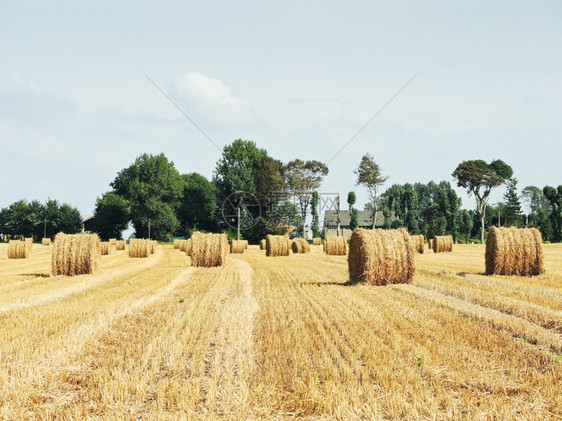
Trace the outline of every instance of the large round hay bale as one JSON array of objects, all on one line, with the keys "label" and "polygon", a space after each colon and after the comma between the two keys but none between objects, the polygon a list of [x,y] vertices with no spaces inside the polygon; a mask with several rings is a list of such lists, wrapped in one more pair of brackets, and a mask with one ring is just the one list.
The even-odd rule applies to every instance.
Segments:
[{"label": "large round hay bale", "polygon": [[52,251],[52,275],[62,275],[71,276],[83,274],[94,274],[99,272],[99,268],[101,257],[101,245],[100,240],[97,234],[75,234],[71,235],[60,233],[56,235]]},{"label": "large round hay bale", "polygon": [[297,239],[293,239],[292,245],[292,249],[293,253],[306,253],[310,252],[310,247],[309,242],[305,240],[300,238],[295,238]]},{"label": "large round hay bale", "polygon": [[357,228],[352,235],[349,246],[348,264],[351,282],[365,282],[372,285],[382,285],[400,283],[410,283],[415,272],[414,259],[416,252],[413,240],[405,229],[391,230],[369,230]]},{"label": "large round hay bale", "polygon": [[433,238],[432,245],[433,250],[435,253],[446,252],[452,252],[453,250],[453,241],[452,236],[448,235],[446,236],[436,236]]},{"label": "large round hay bale", "polygon": [[16,240],[9,240],[8,249],[8,259],[24,259],[29,257],[29,247],[26,241]]},{"label": "large round hay bale", "polygon": [[317,237],[313,238],[313,245],[322,245],[322,241],[320,237]]},{"label": "large round hay bale", "polygon": [[183,252],[187,252],[186,251],[188,244],[188,240],[184,240],[186,239],[182,240],[179,240],[179,250]]},{"label": "large round hay bale", "polygon": [[191,238],[191,257],[192,265],[198,267],[208,267],[223,266],[226,262],[229,244],[226,234],[218,234],[195,232]]},{"label": "large round hay bale", "polygon": [[264,239],[260,240],[259,245],[260,250],[264,250],[266,247],[266,241],[267,240]]},{"label": "large round hay bale", "polygon": [[107,242],[101,242],[100,245],[101,255],[107,255],[111,254],[112,250],[112,246],[110,242],[109,241]]},{"label": "large round hay bale", "polygon": [[289,256],[291,247],[289,237],[285,235],[266,235],[266,256],[270,257]]},{"label": "large round hay bale", "polygon": [[245,252],[247,242],[244,240],[233,240],[232,239],[231,244],[230,252],[234,254],[241,254]]},{"label": "large round hay bale", "polygon": [[544,273],[542,245],[542,239],[540,231],[534,228],[525,228],[519,229],[514,227],[506,228],[503,227],[499,228],[494,226],[489,229],[486,244],[486,252],[485,256],[486,266],[486,274],[510,275],[523,276],[534,276]]},{"label": "large round hay bale", "polygon": [[418,253],[422,254],[424,253],[425,245],[424,236],[422,235],[414,235],[410,237],[412,237],[412,241],[414,242],[414,246],[416,250]]},{"label": "large round hay bale", "polygon": [[51,239],[49,238],[42,238],[42,245],[45,246],[50,246],[51,244]]},{"label": "large round hay bale", "polygon": [[348,246],[346,238],[343,236],[326,236],[324,243],[324,250],[327,255],[346,255],[348,250]]},{"label": "large round hay bale", "polygon": [[116,250],[125,250],[126,241],[122,240],[117,240],[115,246]]},{"label": "large round hay bale", "polygon": [[150,245],[149,240],[141,239],[131,239],[129,242],[129,258],[145,258],[149,257],[150,251]]}]

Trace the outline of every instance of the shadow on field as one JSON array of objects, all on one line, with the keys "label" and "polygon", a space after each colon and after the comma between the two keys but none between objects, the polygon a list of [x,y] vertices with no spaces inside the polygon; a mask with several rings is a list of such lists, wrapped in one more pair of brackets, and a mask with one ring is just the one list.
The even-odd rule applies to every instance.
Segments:
[{"label": "shadow on field", "polygon": [[349,280],[345,282],[302,282],[298,283],[302,286],[305,285],[311,285],[322,286],[326,285],[347,286],[353,286],[357,284],[356,282],[352,282]]},{"label": "shadow on field", "polygon": [[18,276],[31,276],[39,278],[39,277],[46,278],[50,277],[50,274],[42,273],[22,273],[17,275]]}]

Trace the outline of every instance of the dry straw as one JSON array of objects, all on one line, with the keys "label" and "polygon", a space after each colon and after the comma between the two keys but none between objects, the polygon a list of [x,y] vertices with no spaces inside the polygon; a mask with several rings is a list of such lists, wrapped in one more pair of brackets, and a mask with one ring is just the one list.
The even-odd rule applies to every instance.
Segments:
[{"label": "dry straw", "polygon": [[191,239],[187,239],[185,245],[185,253],[187,256],[191,256],[192,252],[192,241]]},{"label": "dry straw", "polygon": [[536,228],[527,228],[520,229],[512,227],[508,228],[499,228],[494,226],[489,229],[486,244],[486,252],[485,256],[486,266],[486,274],[510,275],[523,276],[532,276],[544,273],[542,245],[542,239],[541,234]]},{"label": "dry straw", "polygon": [[182,240],[178,239],[174,239],[173,242],[173,248],[176,249],[180,249],[180,241]]},{"label": "dry straw", "polygon": [[141,239],[131,239],[129,243],[129,257],[134,258],[144,258],[149,257],[150,251],[150,245],[149,240]]},{"label": "dry straw", "polygon": [[452,252],[453,250],[453,241],[452,236],[448,235],[446,236],[436,236],[433,238],[432,245],[433,250],[435,253],[446,252]]},{"label": "dry straw", "polygon": [[179,240],[179,250],[183,252],[187,252],[186,251],[188,244],[188,240]]},{"label": "dry straw", "polygon": [[199,232],[194,232],[191,238],[191,257],[192,265],[198,267],[208,267],[223,266],[226,262],[229,244],[226,234],[206,234]]},{"label": "dry straw", "polygon": [[149,248],[150,254],[154,254],[155,253],[157,249],[158,243],[156,240],[146,240],[149,241]]},{"label": "dry straw", "polygon": [[246,249],[248,249],[249,244],[247,240],[240,240],[244,242],[245,248]]},{"label": "dry straw", "polygon": [[42,238],[42,245],[45,246],[50,246],[51,244],[51,239],[49,238]]},{"label": "dry straw", "polygon": [[75,234],[71,235],[60,233],[56,235],[52,252],[52,275],[64,275],[71,276],[83,274],[94,274],[98,272],[101,258],[101,245],[100,240],[97,234]]},{"label": "dry straw", "polygon": [[125,250],[125,248],[126,242],[123,240],[117,240],[115,246],[116,250]]},{"label": "dry straw", "polygon": [[16,240],[10,240],[8,246],[8,259],[26,259],[29,255],[29,247],[26,241]]},{"label": "dry straw", "polygon": [[292,249],[293,253],[306,253],[310,252],[310,247],[309,243],[306,240],[299,238],[293,240],[292,245]]},{"label": "dry straw", "polygon": [[116,244],[117,239],[115,238],[111,238],[110,237],[109,242],[112,246],[115,246]]},{"label": "dry straw", "polygon": [[259,244],[260,250],[264,250],[266,247],[266,241],[267,240],[264,239],[260,240]]},{"label": "dry straw", "polygon": [[101,251],[101,255],[108,255],[112,253],[112,249],[113,249],[110,241],[106,242],[102,242],[100,243]]},{"label": "dry straw", "polygon": [[33,238],[29,237],[31,238],[25,238],[25,242],[28,249],[28,255],[30,254],[33,247]]},{"label": "dry straw", "polygon": [[322,241],[320,237],[317,237],[313,238],[313,245],[322,245]]},{"label": "dry straw", "polygon": [[348,250],[348,246],[346,238],[343,236],[326,236],[324,243],[324,252],[328,255],[346,255]]},{"label": "dry straw", "polygon": [[354,230],[350,241],[348,262],[350,281],[354,283],[363,282],[373,285],[382,285],[400,283],[410,283],[415,272],[414,259],[416,253],[414,241],[405,229],[391,230],[368,230],[359,228]]},{"label": "dry straw", "polygon": [[432,247],[432,239],[429,239],[428,237],[428,248],[431,249],[432,249],[433,245]]},{"label": "dry straw", "polygon": [[231,245],[230,252],[234,254],[240,254],[244,253],[246,246],[246,241],[244,240],[232,240]]},{"label": "dry straw", "polygon": [[285,256],[289,256],[291,244],[288,236],[284,235],[266,235],[266,256],[272,257]]},{"label": "dry straw", "polygon": [[422,235],[414,235],[412,236],[411,236],[414,243],[415,249],[416,249],[418,253],[422,254],[424,253],[425,245],[424,236]]}]

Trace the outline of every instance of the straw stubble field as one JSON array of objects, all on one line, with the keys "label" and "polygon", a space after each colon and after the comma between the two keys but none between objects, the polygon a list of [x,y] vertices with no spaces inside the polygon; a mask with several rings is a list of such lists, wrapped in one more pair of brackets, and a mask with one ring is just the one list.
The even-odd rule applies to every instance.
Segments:
[{"label": "straw stubble field", "polygon": [[325,256],[321,246],[311,246],[311,252],[270,259],[255,245],[242,254],[229,255],[225,267],[191,268],[189,255],[164,245],[146,259],[130,259],[126,250],[102,257],[99,274],[71,277],[49,276],[51,246],[35,247],[27,260],[7,260],[7,244],[0,245],[0,417],[4,419],[213,419],[277,419],[281,418],[338,419],[559,419],[562,415],[562,245],[544,245],[545,274],[532,278],[484,276],[484,245],[455,246],[453,253],[427,253],[416,256],[416,273],[411,283],[381,287],[348,284],[347,256]]}]

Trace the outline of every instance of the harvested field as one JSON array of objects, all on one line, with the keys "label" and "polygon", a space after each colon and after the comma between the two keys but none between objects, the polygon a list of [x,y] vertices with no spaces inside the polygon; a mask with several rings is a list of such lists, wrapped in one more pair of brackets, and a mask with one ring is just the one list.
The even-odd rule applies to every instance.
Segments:
[{"label": "harvested field", "polygon": [[151,259],[129,259],[127,253],[114,253],[101,259],[98,275],[51,276],[50,247],[37,248],[28,259],[7,259],[7,244],[0,244],[0,412],[4,419],[300,419],[318,420],[405,419],[452,419],[553,420],[562,418],[562,244],[543,245],[545,273],[534,277],[485,275],[485,245],[456,245],[454,253],[428,253],[416,255],[416,271],[411,283],[378,287],[363,284],[349,285],[347,256],[328,256],[317,246],[305,254],[293,254],[290,258],[268,259],[258,246],[250,245],[244,254],[227,255],[223,267],[191,267],[189,257],[174,250],[172,245],[160,245]]}]

